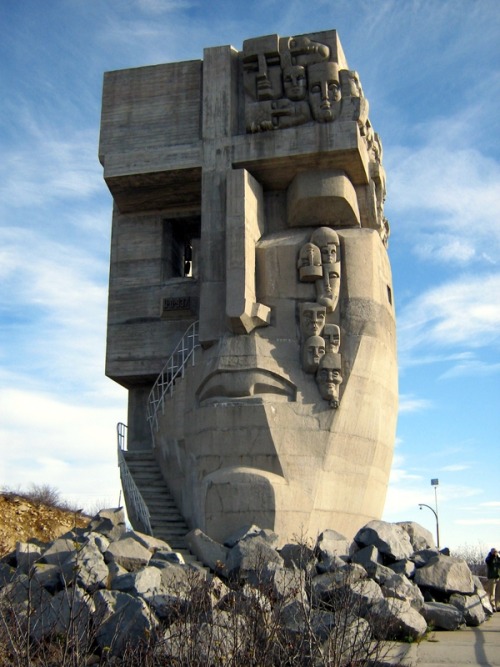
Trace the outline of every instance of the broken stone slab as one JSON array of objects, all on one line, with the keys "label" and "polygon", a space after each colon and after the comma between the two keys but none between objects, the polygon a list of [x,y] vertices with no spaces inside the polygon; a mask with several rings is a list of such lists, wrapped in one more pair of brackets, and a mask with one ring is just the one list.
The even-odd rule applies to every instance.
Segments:
[{"label": "broken stone slab", "polygon": [[101,510],[93,517],[88,526],[87,530],[91,532],[98,532],[105,536],[111,541],[118,540],[126,531],[125,513],[123,508],[112,508]]},{"label": "broken stone slab", "polygon": [[252,537],[248,537],[236,543],[229,551],[226,562],[226,570],[228,578],[233,578],[237,577],[248,580],[250,578],[256,582],[264,577],[264,571],[268,565],[274,563],[283,565],[283,559],[272,545],[261,536],[259,535]]},{"label": "broken stone slab", "polygon": [[40,557],[42,553],[42,549],[41,547],[30,542],[17,542],[16,545],[15,555],[17,566],[17,571],[28,575],[32,566]]},{"label": "broken stone slab", "polygon": [[400,526],[383,521],[373,520],[360,529],[353,539],[360,547],[375,546],[383,556],[391,562],[407,558],[414,553],[408,533],[404,530]]},{"label": "broken stone slab", "polygon": [[436,558],[440,555],[439,551],[436,549],[424,549],[419,551],[414,552],[410,559],[414,564],[417,569],[423,567]]},{"label": "broken stone slab", "polygon": [[328,649],[335,655],[337,664],[342,665],[354,665],[358,662],[357,658],[359,657],[361,663],[366,660],[367,647],[369,647],[373,636],[371,627],[368,621],[361,617],[348,617],[344,623],[334,626],[330,632],[328,639]]},{"label": "broken stone slab", "polygon": [[41,553],[40,562],[50,564],[61,565],[75,550],[79,546],[80,542],[72,537],[62,537],[51,542],[47,548]]},{"label": "broken stone slab", "polygon": [[427,629],[427,624],[422,614],[411,606],[409,602],[392,598],[384,598],[373,605],[370,611],[368,619],[372,627],[375,638],[381,640],[390,639],[402,641],[407,641],[409,638],[414,640],[423,636]]},{"label": "broken stone slab", "polygon": [[279,553],[283,560],[286,568],[302,569],[307,571],[311,571],[311,564],[314,568],[316,562],[316,558],[313,549],[304,544],[298,544],[288,543],[279,549]]},{"label": "broken stone slab", "polygon": [[224,542],[225,547],[232,548],[239,542],[248,538],[259,537],[266,541],[269,544],[273,546],[277,546],[279,542],[279,536],[270,529],[264,529],[254,524],[250,525],[245,525],[230,535]]},{"label": "broken stone slab", "polygon": [[468,595],[452,594],[449,601],[451,605],[455,606],[462,615],[467,626],[477,627],[486,620],[486,614],[482,604],[481,599],[478,594]]},{"label": "broken stone slab", "polygon": [[335,555],[333,555],[328,558],[323,559],[316,562],[315,570],[318,574],[332,572],[340,568],[346,564],[346,561],[340,557]]},{"label": "broken stone slab", "polygon": [[61,576],[61,569],[59,565],[42,563],[38,562],[33,565],[30,576],[35,580],[49,592],[53,595],[59,591],[63,586],[63,580]]},{"label": "broken stone slab", "polygon": [[371,569],[375,569],[377,565],[382,565],[383,561],[382,557],[377,547],[373,545],[369,545],[360,549],[353,554],[351,558],[351,562],[359,564],[365,568],[369,573]]},{"label": "broken stone slab", "polygon": [[320,533],[316,542],[315,551],[319,561],[328,560],[334,557],[348,556],[350,549],[350,543],[344,535],[332,529],[328,529]]},{"label": "broken stone slab", "polygon": [[432,533],[416,522],[406,521],[396,523],[408,533],[412,547],[414,552],[426,549],[434,549],[436,548],[434,539]]},{"label": "broken stone slab", "polygon": [[161,592],[163,581],[162,583],[161,571],[157,568],[149,566],[135,572],[127,572],[114,578],[113,583],[113,590],[117,590],[145,598],[145,599]]},{"label": "broken stone slab", "polygon": [[97,628],[96,635],[96,641],[102,650],[108,650],[113,655],[122,655],[127,645],[134,647],[141,643],[147,643],[159,623],[143,599],[119,591],[99,590],[94,594],[93,599],[96,608],[95,619]]},{"label": "broken stone slab", "polygon": [[392,577],[394,573],[392,569],[384,565],[378,564],[368,563],[365,568],[368,575],[371,578],[380,585],[384,583],[388,579]]},{"label": "broken stone slab", "polygon": [[473,575],[473,580],[475,588],[475,593],[479,596],[483,609],[488,617],[494,613],[489,596],[485,589],[482,581],[480,577]]},{"label": "broken stone slab", "polygon": [[92,631],[91,621],[95,606],[91,598],[84,590],[77,586],[63,589],[50,599],[50,603],[44,608],[40,606],[36,609],[30,622],[31,630],[30,634],[32,639],[39,641],[50,635],[67,635],[70,631],[73,638],[77,637],[80,644],[88,639]]},{"label": "broken stone slab", "polygon": [[438,555],[423,567],[417,569],[414,576],[414,581],[418,586],[433,589],[447,594],[454,593],[470,594],[474,592],[474,584],[470,570],[467,564],[462,560],[457,558]]},{"label": "broken stone slab", "polygon": [[293,635],[304,635],[307,629],[307,623],[311,612],[307,599],[301,600],[295,598],[287,601],[280,606],[277,618],[284,634],[289,633]]},{"label": "broken stone slab", "polygon": [[99,588],[105,588],[108,584],[109,570],[103,556],[102,549],[108,541],[102,542],[101,536],[91,532],[84,543],[71,553],[61,565],[61,577],[65,586],[69,586],[75,581],[84,589],[88,592],[92,593]]},{"label": "broken stone slab", "polygon": [[416,568],[415,563],[408,559],[403,559],[392,563],[388,566],[391,570],[397,574],[402,574],[409,578],[413,578]]},{"label": "broken stone slab", "polygon": [[421,613],[428,625],[429,625],[436,629],[447,630],[455,630],[464,624],[464,616],[454,605],[438,602],[425,602],[421,610]]},{"label": "broken stone slab", "polygon": [[202,594],[204,598],[204,604],[208,605],[208,593],[203,585],[203,579],[201,575],[186,566],[171,564],[166,563],[166,567],[157,570],[160,574],[160,581],[157,590],[147,596],[147,601],[155,611],[159,618],[171,620],[187,610],[193,599],[195,591]]},{"label": "broken stone slab", "polygon": [[9,563],[0,562],[0,588],[11,582],[16,572],[15,568],[8,564]]},{"label": "broken stone slab", "polygon": [[302,570],[293,570],[284,567],[278,564],[273,564],[266,569],[263,580],[266,585],[266,590],[271,591],[274,599],[282,601],[297,598],[302,600],[306,599],[305,581],[305,577]]},{"label": "broken stone slab", "polygon": [[149,563],[149,566],[162,567],[164,563],[168,563],[182,565],[186,564],[183,555],[179,552],[159,550],[154,553]]},{"label": "broken stone slab", "polygon": [[130,536],[146,548],[154,555],[159,551],[164,552],[172,552],[172,549],[169,544],[165,541],[150,535],[145,534],[135,530],[130,530],[132,531],[127,531],[127,536]]},{"label": "broken stone slab", "polygon": [[386,578],[381,587],[384,597],[389,598],[394,598],[407,601],[414,608],[418,611],[421,609],[424,603],[424,598],[419,588],[415,584],[408,580],[405,576],[394,573],[391,577]]},{"label": "broken stone slab", "polygon": [[190,551],[206,566],[215,572],[222,571],[226,566],[226,562],[229,549],[211,538],[199,529],[194,529],[187,534],[185,538]]},{"label": "broken stone slab", "polygon": [[114,561],[123,567],[128,571],[136,571],[147,565],[151,559],[152,555],[150,551],[134,538],[125,533],[121,538],[115,541],[111,542],[107,550],[104,555],[105,562],[108,563]]}]

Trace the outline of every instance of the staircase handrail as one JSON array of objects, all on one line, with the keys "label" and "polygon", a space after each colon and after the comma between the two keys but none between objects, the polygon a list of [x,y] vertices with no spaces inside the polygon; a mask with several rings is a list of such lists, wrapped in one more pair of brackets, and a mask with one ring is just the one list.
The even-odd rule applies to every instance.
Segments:
[{"label": "staircase handrail", "polygon": [[120,421],[117,425],[118,455],[118,464],[120,471],[120,476],[125,497],[131,506],[131,509],[143,526],[146,534],[153,535],[150,519],[150,512],[133,478],[124,455],[127,445],[128,426]]},{"label": "staircase handrail", "polygon": [[152,434],[154,441],[154,432],[158,430],[158,414],[160,407],[163,412],[165,398],[168,393],[172,394],[175,381],[179,376],[184,378],[184,372],[189,360],[192,359],[192,366],[195,361],[194,352],[199,347],[198,326],[200,321],[195,321],[188,328],[163,367],[149,395],[147,410],[147,419],[150,425]]}]

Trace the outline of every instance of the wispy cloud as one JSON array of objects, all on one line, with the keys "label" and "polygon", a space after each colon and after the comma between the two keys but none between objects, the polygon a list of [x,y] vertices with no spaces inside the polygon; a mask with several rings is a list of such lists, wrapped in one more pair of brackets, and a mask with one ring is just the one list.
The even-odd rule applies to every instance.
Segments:
[{"label": "wispy cloud", "polygon": [[500,526],[500,518],[495,518],[485,518],[463,519],[455,519],[454,523],[458,525],[472,525],[470,526],[479,525],[483,525]]},{"label": "wispy cloud", "polygon": [[432,402],[427,399],[422,398],[418,398],[411,395],[400,395],[399,400],[399,412],[401,413],[418,412],[427,410],[432,408]]},{"label": "wispy cloud", "polygon": [[400,350],[405,351],[431,345],[447,347],[457,345],[465,345],[471,348],[482,347],[500,339],[500,301],[497,296],[500,292],[500,274],[490,274],[481,276],[463,275],[455,281],[446,283],[421,294],[411,302],[406,304],[400,313],[398,321],[399,343]]},{"label": "wispy cloud", "polygon": [[444,472],[459,472],[470,469],[472,465],[468,464],[449,464],[451,465],[444,466],[441,470]]}]

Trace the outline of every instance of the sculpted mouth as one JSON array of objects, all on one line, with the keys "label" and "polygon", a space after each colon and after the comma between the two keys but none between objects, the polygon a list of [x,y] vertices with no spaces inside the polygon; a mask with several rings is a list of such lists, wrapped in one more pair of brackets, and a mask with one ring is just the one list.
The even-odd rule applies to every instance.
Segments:
[{"label": "sculpted mouth", "polygon": [[294,384],[282,377],[272,372],[258,369],[245,369],[247,370],[220,371],[213,374],[204,381],[197,392],[198,399],[200,404],[220,402],[235,402],[296,401],[296,388]]}]

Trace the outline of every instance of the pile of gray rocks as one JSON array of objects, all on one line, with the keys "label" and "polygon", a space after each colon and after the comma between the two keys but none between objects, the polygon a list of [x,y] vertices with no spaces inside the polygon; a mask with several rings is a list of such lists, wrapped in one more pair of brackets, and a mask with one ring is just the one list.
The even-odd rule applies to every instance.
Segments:
[{"label": "pile of gray rocks", "polygon": [[312,632],[324,641],[339,623],[339,613],[358,637],[360,624],[366,624],[375,638],[404,640],[421,638],[429,628],[455,630],[464,625],[478,626],[493,612],[479,577],[473,576],[464,561],[436,550],[431,534],[417,523],[392,524],[374,520],[358,531],[352,543],[334,530],[325,530],[313,544],[281,544],[275,532],[254,526],[244,528],[221,545],[197,529],[186,536],[191,554],[173,551],[167,543],[135,531],[127,531],[123,509],[108,509],[96,515],[86,529],[76,529],[46,545],[36,542],[18,543],[15,551],[0,561],[0,609],[7,607],[15,612],[17,620],[25,618],[32,638],[38,641],[54,633],[75,632],[92,636],[97,651],[123,652],[127,646],[161,634],[162,651],[179,660],[186,649],[186,618],[193,622],[192,606],[197,604],[197,645],[202,650],[204,631],[212,646],[216,627],[218,644],[228,655],[235,635],[234,620],[245,601],[260,609],[263,627],[279,614],[282,629],[297,636]]}]

